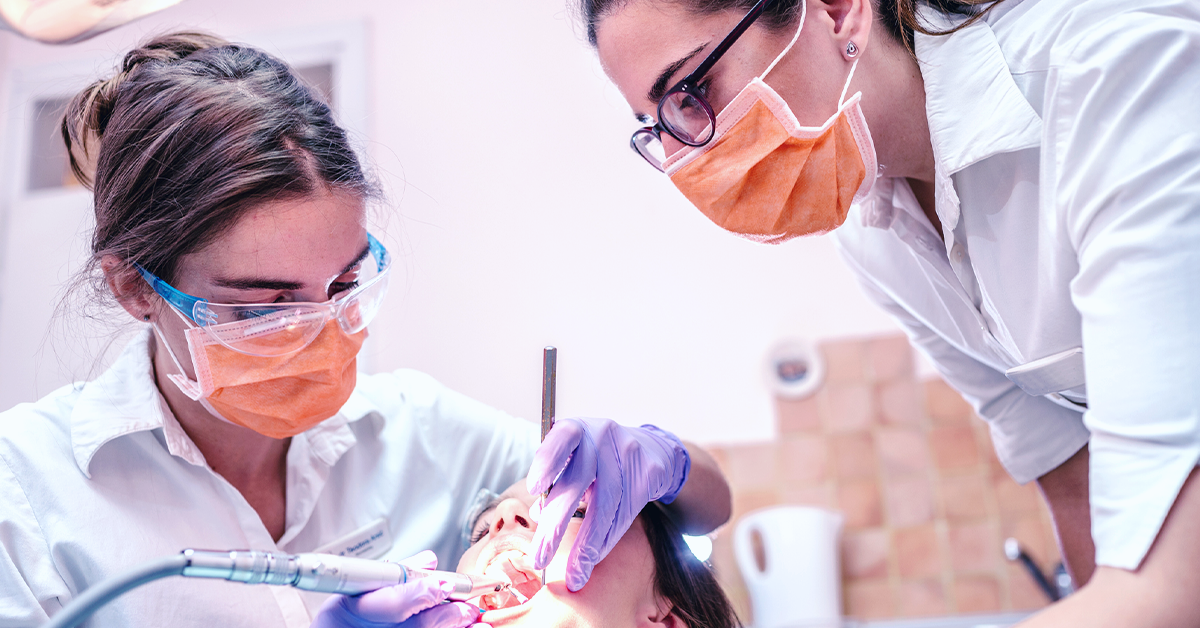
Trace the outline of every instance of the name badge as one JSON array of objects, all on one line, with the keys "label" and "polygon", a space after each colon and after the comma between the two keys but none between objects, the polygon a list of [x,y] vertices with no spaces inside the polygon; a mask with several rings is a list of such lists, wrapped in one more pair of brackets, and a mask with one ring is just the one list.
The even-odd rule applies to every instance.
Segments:
[{"label": "name badge", "polygon": [[385,517],[380,519],[320,547],[312,551],[318,553],[369,559],[381,558],[392,547],[393,541]]}]

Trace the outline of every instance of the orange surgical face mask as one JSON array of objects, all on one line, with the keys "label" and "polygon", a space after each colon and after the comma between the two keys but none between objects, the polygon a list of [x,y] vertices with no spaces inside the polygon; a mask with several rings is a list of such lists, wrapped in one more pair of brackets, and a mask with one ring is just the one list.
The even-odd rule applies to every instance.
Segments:
[{"label": "orange surgical face mask", "polygon": [[844,98],[858,60],[852,66],[836,113],[819,127],[802,127],[783,98],[764,82],[767,75],[794,45],[804,25],[804,14],[794,39],[760,77],[756,77],[718,114],[713,137],[706,145],[681,149],[664,162],[663,168],[681,192],[714,223],[735,234],[762,243],[780,243],[796,237],[830,231],[843,224],[852,203],[864,199],[874,183],[877,167],[873,144],[859,104],[862,93]]},{"label": "orange surgical face mask", "polygon": [[[354,334],[344,332],[336,320],[329,320],[316,338],[305,348],[287,355],[272,357],[251,356],[226,347],[212,333],[218,326],[208,328],[192,327],[185,332],[197,380],[188,379],[173,351],[160,332],[160,337],[181,373],[167,376],[188,397],[199,402],[214,416],[272,438],[281,439],[301,433],[336,414],[349,398],[356,384],[356,357],[367,335],[366,328]],[[300,332],[284,330],[263,338],[257,342],[276,342],[285,345],[294,341],[286,335]]]}]

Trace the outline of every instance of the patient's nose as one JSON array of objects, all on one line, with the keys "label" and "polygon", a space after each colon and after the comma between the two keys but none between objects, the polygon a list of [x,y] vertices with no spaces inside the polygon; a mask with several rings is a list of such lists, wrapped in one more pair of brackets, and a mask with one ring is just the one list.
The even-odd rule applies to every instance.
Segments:
[{"label": "patient's nose", "polygon": [[514,498],[510,498],[503,501],[497,508],[497,516],[493,524],[493,532],[499,532],[507,527],[517,526],[529,529],[533,529],[534,525],[529,518],[528,508],[519,500]]}]

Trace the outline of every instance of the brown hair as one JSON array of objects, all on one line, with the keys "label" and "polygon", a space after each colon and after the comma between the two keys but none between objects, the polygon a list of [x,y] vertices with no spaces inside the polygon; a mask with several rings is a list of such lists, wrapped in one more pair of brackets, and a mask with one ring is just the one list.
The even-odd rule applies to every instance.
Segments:
[{"label": "brown hair", "polygon": [[652,550],[655,565],[654,586],[657,594],[672,605],[673,613],[689,628],[734,628],[741,625],[731,604],[709,566],[697,559],[685,542],[679,528],[656,501],[645,506],[639,515],[649,544]]},{"label": "brown hair", "polygon": [[[256,49],[197,32],[180,32],[157,37],[125,55],[115,76],[95,82],[72,99],[61,124],[75,175],[93,190],[96,224],[92,239],[92,258],[81,279],[96,279],[99,260],[111,254],[127,264],[139,264],[170,283],[181,257],[205,247],[252,209],[266,202],[307,196],[321,190],[344,191],[367,199],[375,194],[344,131],[334,121],[329,107],[280,60]],[[89,177],[86,163],[95,160],[95,176]]]},{"label": "brown hair", "polygon": [[[881,21],[893,37],[904,44],[909,51],[913,51],[913,31],[931,35],[943,35],[953,33],[979,20],[997,4],[1004,0],[873,0]],[[625,4],[629,0],[578,0],[579,11],[586,26],[589,43],[596,46],[596,24],[608,14]],[[800,14],[800,0],[774,0],[767,3],[759,22],[771,29],[779,29],[793,24]],[[701,15],[705,15],[727,11],[748,12],[758,0],[666,0],[680,4]],[[917,15],[919,1],[944,14],[965,15],[969,18],[956,27],[943,31],[934,30],[923,24]]]}]

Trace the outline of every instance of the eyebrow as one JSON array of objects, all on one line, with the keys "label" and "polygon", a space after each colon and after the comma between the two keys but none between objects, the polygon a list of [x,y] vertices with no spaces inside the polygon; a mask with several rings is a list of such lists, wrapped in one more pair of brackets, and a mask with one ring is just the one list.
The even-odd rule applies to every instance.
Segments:
[{"label": "eyebrow", "polygon": [[[213,280],[214,285],[219,287],[240,290],[265,290],[286,291],[301,290],[305,285],[301,282],[264,278],[219,278]],[[351,271],[369,255],[370,249],[369,245],[362,250],[358,256],[341,270],[336,277]]]},{"label": "eyebrow", "polygon": [[669,65],[660,73],[647,94],[647,99],[651,102],[657,103],[665,94],[668,82],[684,65],[708,46],[712,42],[708,42],[701,45],[683,57]]}]

